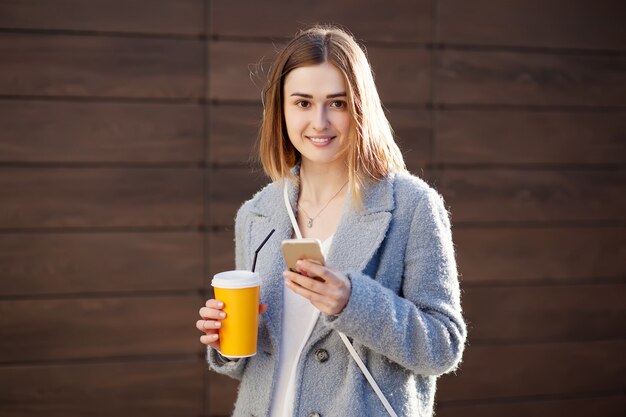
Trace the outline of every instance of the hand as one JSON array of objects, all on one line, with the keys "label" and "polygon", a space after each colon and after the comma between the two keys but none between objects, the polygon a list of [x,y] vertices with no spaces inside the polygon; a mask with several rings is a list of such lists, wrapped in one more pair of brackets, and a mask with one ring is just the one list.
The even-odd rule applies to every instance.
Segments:
[{"label": "hand", "polygon": [[[224,304],[221,300],[209,299],[204,306],[198,311],[203,320],[198,320],[196,324],[197,329],[205,333],[205,334],[200,337],[200,342],[213,348],[219,350],[220,346],[219,339],[219,330],[221,327],[221,321],[226,317],[226,313],[222,311]],[[267,304],[259,304],[259,314],[263,314],[267,310],[268,306]]]},{"label": "hand", "polygon": [[289,289],[306,298],[319,310],[324,313],[330,315],[335,315],[340,313],[344,309],[348,302],[351,292],[351,282],[345,274],[330,269],[312,261],[304,260],[299,260],[296,264],[299,273],[292,272],[288,270],[284,271],[285,284]]}]

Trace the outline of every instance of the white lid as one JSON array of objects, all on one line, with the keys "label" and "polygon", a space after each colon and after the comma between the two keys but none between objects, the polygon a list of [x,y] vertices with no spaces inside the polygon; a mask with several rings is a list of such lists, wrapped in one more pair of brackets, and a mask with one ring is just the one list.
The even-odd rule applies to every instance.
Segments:
[{"label": "white lid", "polygon": [[212,287],[223,288],[246,288],[258,286],[262,283],[258,273],[245,270],[234,270],[219,273],[214,276],[211,283]]}]

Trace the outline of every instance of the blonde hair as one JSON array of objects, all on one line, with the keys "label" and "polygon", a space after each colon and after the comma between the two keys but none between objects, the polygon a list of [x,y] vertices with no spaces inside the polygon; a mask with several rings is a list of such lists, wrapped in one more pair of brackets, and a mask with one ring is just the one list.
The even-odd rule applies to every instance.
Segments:
[{"label": "blonde hair", "polygon": [[263,91],[263,119],[259,134],[259,158],[265,172],[273,181],[293,177],[291,170],[300,160],[301,156],[289,140],[285,124],[283,110],[283,87],[286,76],[293,70],[299,67],[322,64],[328,62],[335,66],[342,74],[347,87],[348,104],[353,120],[354,130],[348,150],[347,159],[350,186],[352,191],[352,200],[360,205],[364,186],[367,182],[380,180],[389,174],[406,170],[401,152],[394,140],[392,131],[383,109],[375,84],[371,68],[364,52],[351,35],[339,28],[330,26],[315,26],[298,33],[284,49],[279,53],[271,67],[267,83]]}]

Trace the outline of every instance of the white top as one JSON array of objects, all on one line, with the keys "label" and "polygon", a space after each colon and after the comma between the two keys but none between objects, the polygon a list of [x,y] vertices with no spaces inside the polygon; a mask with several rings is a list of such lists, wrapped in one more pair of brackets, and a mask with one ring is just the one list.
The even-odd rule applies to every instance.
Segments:
[{"label": "white top", "polygon": [[[305,298],[284,287],[284,300],[282,322],[282,330],[280,340],[280,349],[278,361],[278,374],[274,390],[270,417],[291,417],[294,401],[297,369],[297,365],[303,349],[318,319],[320,312]],[[326,259],[332,243],[332,235],[322,243],[322,253]]]}]

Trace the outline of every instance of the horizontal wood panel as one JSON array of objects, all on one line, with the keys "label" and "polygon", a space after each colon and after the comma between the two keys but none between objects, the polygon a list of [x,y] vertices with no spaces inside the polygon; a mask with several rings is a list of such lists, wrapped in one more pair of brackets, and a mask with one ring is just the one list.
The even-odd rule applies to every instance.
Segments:
[{"label": "horizontal wood panel", "polygon": [[539,344],[531,345],[473,346],[469,345],[465,353],[460,369],[457,374],[446,375],[439,380],[437,393],[439,401],[481,400],[530,396],[591,396],[597,394],[615,393],[620,392],[623,385],[624,341],[604,341],[602,342]]},{"label": "horizontal wood panel", "polygon": [[235,250],[234,231],[232,227],[228,227],[212,231],[209,236],[209,277],[219,272],[234,269],[235,267]]},{"label": "horizontal wood panel", "polygon": [[115,233],[71,234],[0,234],[0,286],[0,296],[22,295],[123,291],[199,290],[203,285],[203,236],[198,232],[173,232],[169,233]]},{"label": "horizontal wood panel", "polygon": [[122,168],[1,168],[0,173],[0,199],[3,203],[0,207],[0,228],[68,227],[183,226],[196,226],[202,224],[202,171],[198,168],[148,168],[142,169]]},{"label": "horizontal wood panel", "polygon": [[500,228],[496,229],[476,228],[459,228],[454,230],[454,241],[457,248],[457,261],[465,284],[540,283],[551,283],[592,282],[596,279],[611,280],[623,280],[626,275],[626,264],[615,260],[626,259],[626,227],[603,227],[599,228],[581,227],[562,228]]},{"label": "horizontal wood panel", "polygon": [[75,102],[6,100],[0,102],[0,111],[3,128],[0,132],[0,160],[18,162],[176,162],[202,161],[203,139],[203,110],[200,105],[186,104]]},{"label": "horizontal wood panel", "polygon": [[626,307],[623,302],[626,297],[625,284],[606,285],[543,286],[535,287],[464,287],[463,304],[465,317],[469,324],[470,339],[474,345],[484,343],[559,340],[593,340],[619,338],[626,330],[623,323],[626,316]]},{"label": "horizontal wood panel", "polygon": [[250,0],[236,2],[210,1],[211,33],[222,36],[249,36],[290,37],[299,29],[314,24],[338,24],[353,32],[358,39],[385,41],[412,42],[428,43],[431,39],[432,17],[432,2],[427,0],[410,1],[406,0],[396,0],[385,2],[370,0],[361,1],[353,0],[338,2],[261,2]]},{"label": "horizontal wood panel", "polygon": [[434,171],[434,184],[446,199],[446,205],[452,208],[453,222],[542,221],[623,221],[626,213],[626,201],[623,197],[623,185],[626,181],[626,170],[579,170],[573,169],[553,170],[539,169],[535,170],[513,169],[449,169]]},{"label": "horizontal wood panel", "polygon": [[483,111],[438,111],[436,117],[437,136],[435,161],[445,163],[488,163],[587,164],[626,163],[626,111],[582,112]]},{"label": "horizontal wood panel", "polygon": [[261,172],[247,168],[224,168],[222,169],[213,169],[209,176],[209,185],[210,189],[209,196],[210,205],[209,224],[212,226],[232,226],[238,209],[244,202],[252,198],[254,194],[271,181]]},{"label": "horizontal wood panel", "polygon": [[137,416],[167,417],[176,416],[202,416],[203,401],[202,370],[204,366],[199,360],[164,360],[151,362],[109,363],[15,367],[0,367],[0,413],[4,417],[44,416],[53,417],[82,417]]},{"label": "horizontal wood panel", "polygon": [[437,53],[436,94],[438,102],[446,104],[481,104],[536,105],[613,106],[626,106],[626,56],[533,53],[519,52],[470,51],[447,49]]},{"label": "horizontal wood panel", "polygon": [[461,0],[440,0],[437,4],[437,16],[439,40],[446,43],[461,44],[507,45],[550,47],[614,49],[623,50],[626,37],[626,28],[622,23],[626,18],[626,8],[622,0],[606,0],[598,2],[573,2],[566,0],[553,0],[541,2],[539,8],[537,3],[520,0],[509,0],[505,2],[496,2],[485,0],[468,2]]},{"label": "horizontal wood panel", "polygon": [[535,400],[535,399],[512,401],[506,401],[501,403],[457,404],[440,403],[436,408],[436,417],[503,417],[553,417],[557,416],[578,417],[600,416],[605,417],[623,417],[625,409],[624,396],[611,396],[613,397],[596,398]]},{"label": "horizontal wood panel", "polygon": [[0,37],[0,54],[3,58],[3,64],[0,68],[0,95],[72,96],[89,96],[143,98],[200,98],[203,93],[204,49],[200,39],[162,39],[55,35],[3,33]]},{"label": "horizontal wood panel", "polygon": [[183,296],[131,297],[105,298],[18,300],[0,300],[0,332],[3,336],[0,342],[0,356],[3,362],[115,357],[176,354],[194,354],[202,350],[199,340],[200,333],[195,327],[199,308],[205,303],[201,296]]},{"label": "horizontal wood panel", "polygon": [[[256,160],[256,143],[262,117],[262,107],[254,105],[231,105],[222,103],[210,107],[210,143],[208,161],[219,164],[244,164]],[[416,169],[423,168],[430,157],[432,129],[432,118],[430,112],[421,110],[389,107],[387,116],[393,128],[406,159],[407,165],[411,166]]]},{"label": "horizontal wood panel", "polygon": [[0,27],[5,28],[34,29],[82,30],[168,34],[199,34],[203,32],[203,0],[91,0],[87,3],[81,0],[58,0],[51,2],[44,0],[36,0],[26,1],[11,0],[0,3]]},{"label": "horizontal wood panel", "polygon": [[[260,103],[261,93],[270,64],[275,57],[277,52],[283,45],[274,43],[258,42],[215,41],[209,44],[210,54],[210,64],[209,97],[216,100],[248,100]],[[371,46],[367,48],[370,61],[376,75],[376,81],[381,98],[385,103],[424,103],[430,100],[430,52],[426,49],[415,49],[392,47]]]}]

